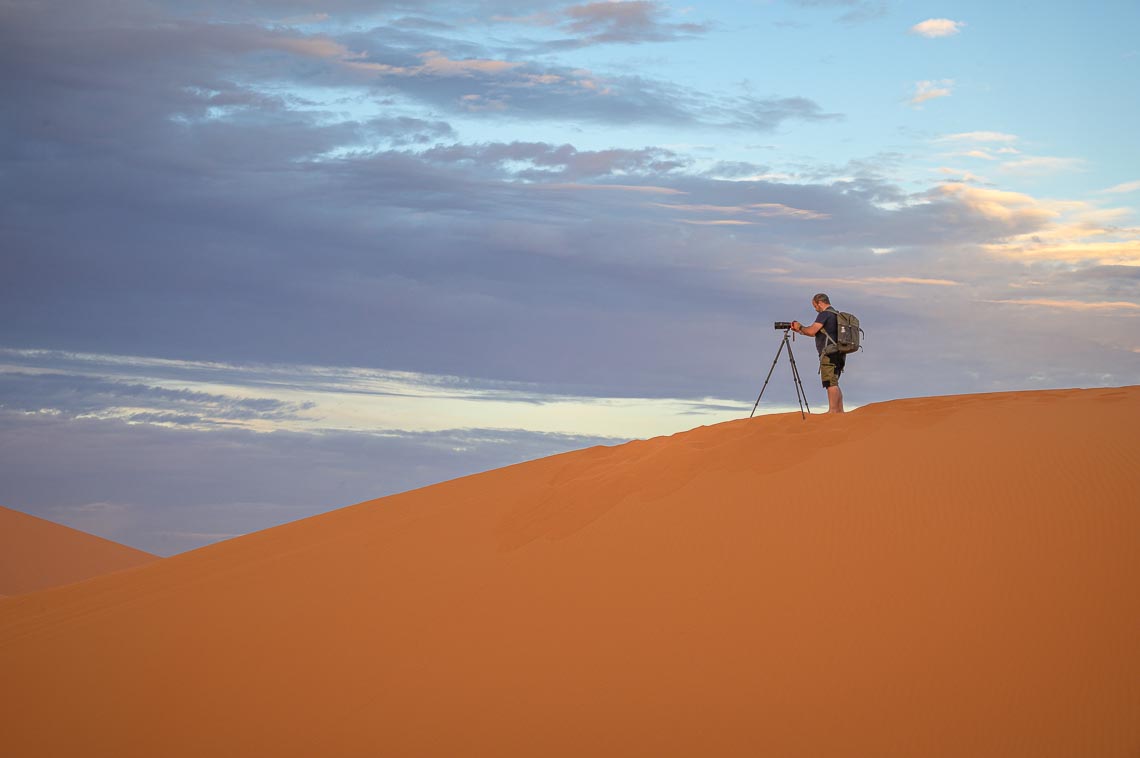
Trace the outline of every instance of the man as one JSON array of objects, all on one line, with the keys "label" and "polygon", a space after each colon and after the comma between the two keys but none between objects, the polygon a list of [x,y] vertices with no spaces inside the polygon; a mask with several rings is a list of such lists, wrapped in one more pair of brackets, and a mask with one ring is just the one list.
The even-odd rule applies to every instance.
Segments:
[{"label": "man", "polygon": [[828,295],[820,293],[813,296],[812,305],[818,314],[814,323],[805,327],[797,321],[792,321],[792,330],[802,335],[815,337],[817,351],[820,355],[820,372],[823,388],[827,391],[829,403],[829,413],[844,413],[843,396],[838,382],[845,365],[845,354],[836,352],[825,355],[824,350],[829,343],[828,336],[834,341],[838,340],[838,323],[837,312],[832,309]]}]

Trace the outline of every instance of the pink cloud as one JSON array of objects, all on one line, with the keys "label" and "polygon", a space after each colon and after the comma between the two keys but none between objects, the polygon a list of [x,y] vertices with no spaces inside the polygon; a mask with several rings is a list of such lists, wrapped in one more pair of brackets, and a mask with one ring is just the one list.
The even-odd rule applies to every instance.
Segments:
[{"label": "pink cloud", "polygon": [[391,76],[416,76],[425,75],[446,77],[463,76],[471,76],[476,74],[497,75],[519,67],[521,63],[497,60],[473,59],[453,60],[437,51],[428,51],[417,56],[424,62],[420,65],[402,67],[376,63],[349,60],[345,63],[353,69]]},{"label": "pink cloud", "polygon": [[929,100],[950,96],[952,93],[952,88],[954,81],[950,79],[942,80],[926,80],[917,82],[915,92],[910,101],[911,105],[918,105]]},{"label": "pink cloud", "polygon": [[944,18],[932,18],[919,23],[910,28],[910,32],[916,34],[929,38],[934,38],[952,36],[958,34],[965,25],[965,22],[955,21]]}]

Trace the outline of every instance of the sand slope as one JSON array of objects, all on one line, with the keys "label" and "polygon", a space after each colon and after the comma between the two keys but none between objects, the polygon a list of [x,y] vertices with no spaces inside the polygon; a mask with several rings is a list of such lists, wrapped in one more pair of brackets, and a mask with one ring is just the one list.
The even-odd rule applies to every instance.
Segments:
[{"label": "sand slope", "polygon": [[0,507],[0,597],[17,595],[84,580],[93,577],[142,565],[157,560],[156,556],[80,531],[17,511]]},{"label": "sand slope", "polygon": [[[0,601],[1,754],[24,756],[1003,756],[1137,756],[1140,752],[1140,466],[1134,427],[1140,419],[1140,387],[916,399],[867,406],[843,417],[785,415],[738,421],[659,439],[554,456],[343,509],[79,585]],[[809,458],[813,449],[824,459],[847,462],[845,488],[822,484],[805,500],[804,484],[825,471]]]}]

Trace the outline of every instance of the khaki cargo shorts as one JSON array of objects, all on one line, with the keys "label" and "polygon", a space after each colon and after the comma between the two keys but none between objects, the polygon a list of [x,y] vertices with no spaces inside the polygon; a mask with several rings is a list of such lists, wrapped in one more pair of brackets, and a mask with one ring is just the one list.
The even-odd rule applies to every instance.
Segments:
[{"label": "khaki cargo shorts", "polygon": [[820,360],[820,372],[823,388],[828,388],[832,386],[838,386],[839,382],[839,378],[842,373],[845,366],[845,356],[841,354],[839,355],[821,355]]}]

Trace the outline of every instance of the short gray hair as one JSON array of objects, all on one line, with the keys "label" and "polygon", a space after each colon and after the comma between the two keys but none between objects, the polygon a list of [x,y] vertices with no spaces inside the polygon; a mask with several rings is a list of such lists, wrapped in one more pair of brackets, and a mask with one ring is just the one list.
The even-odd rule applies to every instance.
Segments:
[{"label": "short gray hair", "polygon": [[818,302],[822,302],[830,305],[830,301],[828,295],[824,293],[819,293],[813,296],[812,301],[814,303]]}]

